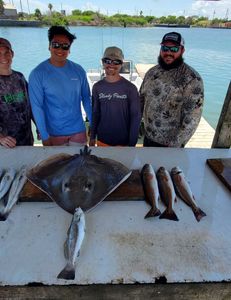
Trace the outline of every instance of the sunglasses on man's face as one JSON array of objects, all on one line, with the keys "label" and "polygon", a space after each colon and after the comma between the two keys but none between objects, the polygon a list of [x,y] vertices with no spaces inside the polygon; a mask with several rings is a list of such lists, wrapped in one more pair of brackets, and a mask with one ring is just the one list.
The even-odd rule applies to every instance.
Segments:
[{"label": "sunglasses on man's face", "polygon": [[71,45],[67,43],[52,42],[51,44],[52,48],[57,49],[61,48],[63,50],[67,50],[65,51],[69,50]]},{"label": "sunglasses on man's face", "polygon": [[161,45],[161,51],[166,52],[171,51],[169,52],[174,52],[175,53],[179,51],[180,47],[178,46],[169,46]]},{"label": "sunglasses on man's face", "polygon": [[116,65],[122,65],[123,62],[121,60],[117,59],[113,60],[108,58],[103,58],[102,61],[103,63],[111,65],[111,64]]}]

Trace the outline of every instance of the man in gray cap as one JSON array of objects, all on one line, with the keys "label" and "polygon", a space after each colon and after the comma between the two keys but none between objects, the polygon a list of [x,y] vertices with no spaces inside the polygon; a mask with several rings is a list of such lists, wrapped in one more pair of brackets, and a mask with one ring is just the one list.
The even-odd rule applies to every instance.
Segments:
[{"label": "man in gray cap", "polygon": [[175,32],[171,32],[164,35],[161,42],[161,47],[157,65],[151,68],[146,74],[140,89],[141,107],[144,125],[144,141],[142,145],[152,147],[184,147],[195,131],[199,123],[201,117],[204,98],[204,91],[202,78],[195,70],[183,61],[183,54],[185,50],[184,40],[180,33]]},{"label": "man in gray cap", "polygon": [[4,38],[0,38],[0,145],[9,148],[22,145],[33,145],[33,138],[31,128],[31,120],[32,116],[28,96],[27,83],[22,73],[12,70],[11,66],[14,54],[10,42]]},{"label": "man in gray cap", "polygon": [[114,46],[106,48],[102,60],[103,65],[105,72],[105,77],[93,85],[92,95],[93,111],[91,133],[89,146],[94,146],[97,139],[97,146],[135,146],[138,138],[139,128],[141,115],[140,114],[140,103],[138,91],[135,85],[120,75],[120,71],[123,63],[124,56],[122,50],[119,48]]}]

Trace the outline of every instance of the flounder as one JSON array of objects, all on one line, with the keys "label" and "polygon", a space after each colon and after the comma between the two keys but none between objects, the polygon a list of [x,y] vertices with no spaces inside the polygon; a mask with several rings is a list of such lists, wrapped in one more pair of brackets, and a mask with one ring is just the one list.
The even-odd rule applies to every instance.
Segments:
[{"label": "flounder", "polygon": [[74,214],[76,208],[79,207],[86,212],[93,208],[101,202],[131,175],[131,171],[121,163],[107,158],[101,158],[90,154],[91,151],[85,146],[84,150],[80,150],[80,154],[71,155],[67,154],[61,154],[55,155],[41,162],[29,171],[28,171],[27,176],[28,180],[44,192],[61,207],[68,212]]}]

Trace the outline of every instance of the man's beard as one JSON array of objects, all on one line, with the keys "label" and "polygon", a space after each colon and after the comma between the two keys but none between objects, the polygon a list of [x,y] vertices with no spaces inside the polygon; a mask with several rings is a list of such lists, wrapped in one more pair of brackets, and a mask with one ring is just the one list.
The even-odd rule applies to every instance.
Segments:
[{"label": "man's beard", "polygon": [[184,61],[182,56],[181,56],[177,58],[170,64],[166,64],[161,56],[159,54],[158,61],[159,65],[164,69],[167,70],[171,70],[171,69],[179,67]]}]

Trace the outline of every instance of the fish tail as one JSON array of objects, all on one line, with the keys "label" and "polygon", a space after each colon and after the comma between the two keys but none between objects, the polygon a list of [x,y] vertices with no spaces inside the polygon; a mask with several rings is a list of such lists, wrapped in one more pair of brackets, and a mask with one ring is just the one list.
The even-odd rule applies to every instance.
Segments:
[{"label": "fish tail", "polygon": [[202,209],[198,208],[194,211],[192,212],[194,213],[196,220],[199,222],[205,215],[206,217],[206,213],[201,210]]},{"label": "fish tail", "polygon": [[146,218],[158,216],[162,213],[161,212],[158,208],[151,208],[147,214],[146,214],[144,218],[146,219]]},{"label": "fish tail", "polygon": [[169,210],[168,207],[160,216],[159,218],[162,219],[167,219],[175,221],[179,221],[179,220],[176,214],[173,209]]},{"label": "fish tail", "polygon": [[6,221],[7,217],[6,215],[2,214],[0,214],[0,221]]},{"label": "fish tail", "polygon": [[75,278],[75,269],[72,265],[68,264],[67,264],[63,270],[58,274],[57,278],[62,279],[70,280],[74,280]]}]

